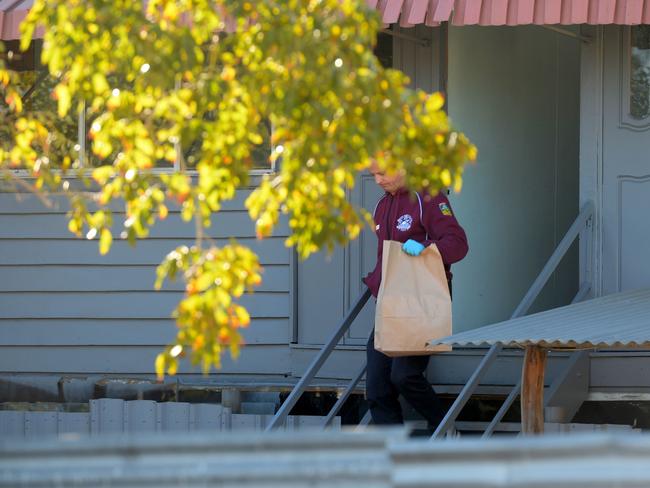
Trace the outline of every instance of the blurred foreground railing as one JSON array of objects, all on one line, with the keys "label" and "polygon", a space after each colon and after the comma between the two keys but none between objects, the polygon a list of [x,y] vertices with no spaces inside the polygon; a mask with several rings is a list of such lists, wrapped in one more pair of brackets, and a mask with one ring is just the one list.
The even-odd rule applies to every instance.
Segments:
[{"label": "blurred foreground railing", "polygon": [[650,486],[650,436],[643,434],[578,434],[570,436],[543,436],[526,438],[458,439],[435,443],[405,438],[405,431],[385,429],[358,433],[313,431],[288,434],[284,432],[212,435],[182,434],[154,434],[49,439],[14,442],[0,440],[0,488],[85,487],[229,487],[342,487],[346,488],[383,487],[413,488],[462,487],[466,488],[597,487],[637,488]]}]

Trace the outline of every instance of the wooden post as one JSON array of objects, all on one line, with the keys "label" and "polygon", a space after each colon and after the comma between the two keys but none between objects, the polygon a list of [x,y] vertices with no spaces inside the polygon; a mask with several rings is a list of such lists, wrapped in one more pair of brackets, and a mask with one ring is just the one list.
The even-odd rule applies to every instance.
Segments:
[{"label": "wooden post", "polygon": [[521,403],[521,426],[523,435],[538,434],[543,433],[544,429],[544,376],[547,353],[546,349],[539,346],[526,346],[524,361],[522,372]]}]

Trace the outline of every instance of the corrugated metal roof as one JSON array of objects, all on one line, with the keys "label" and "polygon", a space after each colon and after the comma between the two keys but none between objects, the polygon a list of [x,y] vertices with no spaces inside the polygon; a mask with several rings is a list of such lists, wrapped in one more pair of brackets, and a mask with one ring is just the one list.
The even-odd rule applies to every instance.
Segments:
[{"label": "corrugated metal roof", "polygon": [[0,0],[0,40],[7,40],[18,39],[20,36],[19,26],[22,21],[33,4],[33,0]]},{"label": "corrugated metal roof", "polygon": [[650,288],[610,295],[579,303],[463,332],[444,338],[432,341],[432,345],[444,344],[462,346],[492,345],[498,343],[508,346],[517,346],[538,345],[549,348],[620,348],[627,349],[650,348]]},{"label": "corrugated metal roof", "polygon": [[[457,26],[470,25],[496,26],[503,25],[525,25],[529,24],[546,25],[558,24],[569,25],[587,24],[598,25],[608,24],[633,25],[650,23],[650,0],[365,0],[369,6],[378,10],[385,25],[398,23],[403,27],[411,27],[421,24],[436,26],[448,21]],[[8,40],[20,38],[19,25],[34,0],[0,0],[0,39]],[[42,37],[42,31],[37,31],[36,37]]]},{"label": "corrugated metal roof", "polygon": [[585,24],[599,25],[604,24],[636,25],[650,23],[650,0],[366,0],[369,6],[380,11],[384,24],[391,24],[399,22],[402,27],[411,27],[418,24],[433,26],[448,21],[457,26],[470,25],[481,25],[486,26],[535,24],[539,25],[560,24],[568,25]]}]

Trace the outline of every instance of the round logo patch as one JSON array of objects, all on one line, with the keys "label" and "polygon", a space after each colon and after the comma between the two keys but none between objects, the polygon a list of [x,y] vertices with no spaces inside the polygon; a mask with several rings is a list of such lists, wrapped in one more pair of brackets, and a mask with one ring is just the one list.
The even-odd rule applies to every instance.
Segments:
[{"label": "round logo patch", "polygon": [[412,225],[413,220],[412,216],[408,214],[405,214],[398,218],[396,228],[401,231],[406,231],[410,229]]}]

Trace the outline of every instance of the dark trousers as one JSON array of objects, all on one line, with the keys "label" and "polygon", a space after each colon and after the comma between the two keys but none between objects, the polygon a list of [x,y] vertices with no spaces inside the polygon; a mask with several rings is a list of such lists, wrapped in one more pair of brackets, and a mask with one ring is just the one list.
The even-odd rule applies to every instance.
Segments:
[{"label": "dark trousers", "polygon": [[[370,335],[367,346],[366,396],[374,424],[403,424],[402,408],[398,400],[400,393],[410,405],[421,415],[426,419],[431,427],[435,428],[444,417],[445,411],[433,388],[424,376],[430,356],[406,356],[390,358],[374,348],[374,329]],[[451,282],[449,286],[451,293]]]},{"label": "dark trousers", "polygon": [[374,424],[403,424],[402,410],[398,398],[400,394],[408,401],[410,405],[428,421],[429,425],[435,428],[443,418],[445,413],[441,403],[430,384],[423,374],[428,364],[430,356],[406,356],[391,358],[374,349],[374,330],[370,336],[367,346],[366,394],[372,418]]}]

